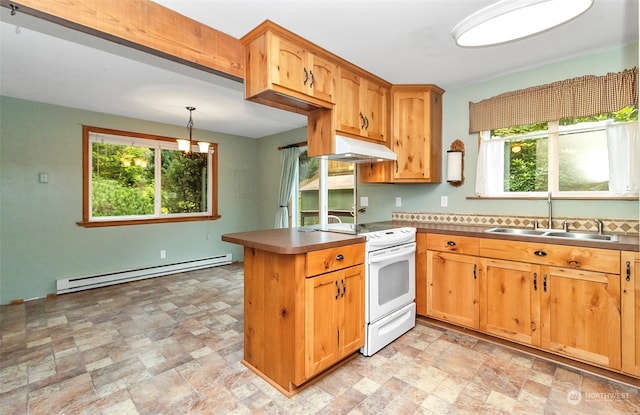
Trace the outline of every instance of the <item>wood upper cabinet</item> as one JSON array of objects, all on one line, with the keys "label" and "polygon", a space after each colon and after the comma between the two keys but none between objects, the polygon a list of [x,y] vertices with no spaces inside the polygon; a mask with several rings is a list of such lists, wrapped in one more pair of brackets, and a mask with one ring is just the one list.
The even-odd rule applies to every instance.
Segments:
[{"label": "wood upper cabinet", "polygon": [[339,66],[336,89],[337,93],[335,112],[337,133],[359,137],[364,137],[387,145],[389,141],[389,124],[388,119],[390,86],[381,80],[375,80],[345,66]]},{"label": "wood upper cabinet", "polygon": [[622,313],[621,317],[622,321],[622,372],[636,376],[640,376],[640,253],[623,251],[621,257],[621,303]]},{"label": "wood upper cabinet", "polygon": [[240,39],[245,49],[245,98],[260,103],[295,112],[305,114],[318,108],[332,108],[335,101],[335,79],[337,72],[337,66],[331,54],[268,20]]},{"label": "wood upper cabinet", "polygon": [[358,350],[364,343],[364,265],[360,265],[305,279],[305,377],[310,378],[330,367],[343,358]]},{"label": "wood upper cabinet", "polygon": [[364,164],[360,166],[360,176],[362,182],[371,183],[441,183],[442,176],[442,96],[445,91],[434,85],[394,85],[391,89],[391,100],[392,130],[390,147],[398,157],[397,162],[387,162]]},{"label": "wood upper cabinet", "polygon": [[542,323],[541,344],[543,348],[581,360],[617,370],[621,370],[621,324],[620,301],[620,275],[553,267],[542,267],[541,318]]}]

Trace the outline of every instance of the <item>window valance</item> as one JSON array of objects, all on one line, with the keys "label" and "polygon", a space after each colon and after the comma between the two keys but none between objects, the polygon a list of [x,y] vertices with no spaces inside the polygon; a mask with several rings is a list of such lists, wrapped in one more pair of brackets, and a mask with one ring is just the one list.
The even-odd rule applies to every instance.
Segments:
[{"label": "window valance", "polygon": [[570,117],[582,117],[609,112],[615,112],[628,105],[638,106],[638,67],[617,73],[611,73],[601,76],[588,75],[505,93],[475,103],[469,102],[469,133],[550,121]]}]

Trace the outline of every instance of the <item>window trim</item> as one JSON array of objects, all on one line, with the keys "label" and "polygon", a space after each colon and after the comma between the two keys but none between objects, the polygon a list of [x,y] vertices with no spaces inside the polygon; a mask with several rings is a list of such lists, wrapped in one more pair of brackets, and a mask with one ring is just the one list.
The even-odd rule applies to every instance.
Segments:
[{"label": "window trim", "polygon": [[214,220],[221,218],[218,211],[218,143],[210,143],[211,155],[210,153],[212,167],[209,176],[209,185],[211,189],[211,213],[200,214],[196,213],[190,213],[183,216],[176,216],[145,218],[108,219],[92,220],[90,209],[90,193],[91,185],[90,156],[89,152],[91,148],[90,137],[91,133],[131,137],[139,139],[156,141],[175,142],[175,138],[118,130],[82,125],[82,220],[76,223],[80,227],[101,227],[183,222]]}]

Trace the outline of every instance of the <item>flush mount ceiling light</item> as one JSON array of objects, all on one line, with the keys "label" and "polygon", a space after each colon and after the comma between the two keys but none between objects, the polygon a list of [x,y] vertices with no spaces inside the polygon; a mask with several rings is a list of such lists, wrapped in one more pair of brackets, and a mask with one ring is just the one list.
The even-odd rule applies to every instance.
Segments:
[{"label": "flush mount ceiling light", "polygon": [[454,27],[452,35],[459,46],[468,47],[486,46],[499,44],[526,37],[547,30],[564,23],[582,14],[592,6],[594,0],[502,0],[483,9],[473,14]]}]

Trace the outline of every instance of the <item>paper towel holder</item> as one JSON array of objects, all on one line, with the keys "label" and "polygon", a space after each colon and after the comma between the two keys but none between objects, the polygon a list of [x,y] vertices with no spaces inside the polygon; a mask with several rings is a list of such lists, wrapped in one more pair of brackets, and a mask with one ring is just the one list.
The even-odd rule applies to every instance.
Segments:
[{"label": "paper towel holder", "polygon": [[454,187],[458,187],[464,184],[464,143],[457,138],[451,145],[449,150],[447,150],[447,182]]}]

